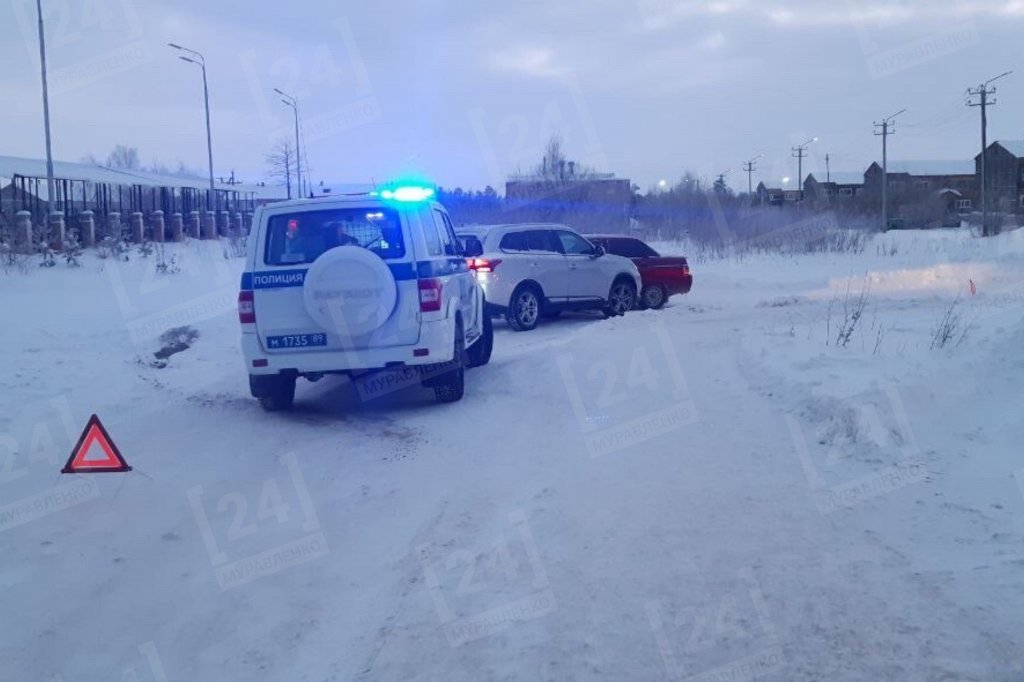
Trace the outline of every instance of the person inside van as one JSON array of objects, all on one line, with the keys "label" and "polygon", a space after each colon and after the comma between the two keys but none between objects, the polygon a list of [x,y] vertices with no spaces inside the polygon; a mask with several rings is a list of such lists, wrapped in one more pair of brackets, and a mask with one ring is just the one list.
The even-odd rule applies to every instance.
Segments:
[{"label": "person inside van", "polygon": [[345,223],[341,221],[331,221],[325,225],[327,248],[334,248],[339,246],[354,245],[359,246],[358,240],[347,232]]}]

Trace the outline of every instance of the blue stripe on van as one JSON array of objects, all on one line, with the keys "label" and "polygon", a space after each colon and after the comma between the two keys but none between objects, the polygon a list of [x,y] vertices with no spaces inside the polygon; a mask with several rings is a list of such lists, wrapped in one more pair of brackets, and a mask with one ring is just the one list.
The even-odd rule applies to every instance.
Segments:
[{"label": "blue stripe on van", "polygon": [[[464,258],[446,257],[409,263],[399,263],[387,264],[394,278],[399,281],[445,276],[468,271],[468,266]],[[278,270],[255,273],[242,272],[240,287],[243,290],[298,287],[303,285],[307,269],[294,269],[290,270]]]},{"label": "blue stripe on van", "polygon": [[418,276],[422,278],[439,277],[468,271],[468,265],[465,259],[461,257],[448,257],[421,261],[416,262]]}]

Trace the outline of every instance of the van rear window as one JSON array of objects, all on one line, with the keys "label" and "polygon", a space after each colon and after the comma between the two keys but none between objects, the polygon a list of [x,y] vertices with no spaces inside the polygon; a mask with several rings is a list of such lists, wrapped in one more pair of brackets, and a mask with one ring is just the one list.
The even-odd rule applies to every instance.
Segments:
[{"label": "van rear window", "polygon": [[273,215],[269,217],[264,262],[268,265],[292,265],[313,263],[322,253],[338,246],[351,245],[368,249],[384,259],[403,258],[405,251],[400,219],[396,211],[380,208],[346,208]]}]

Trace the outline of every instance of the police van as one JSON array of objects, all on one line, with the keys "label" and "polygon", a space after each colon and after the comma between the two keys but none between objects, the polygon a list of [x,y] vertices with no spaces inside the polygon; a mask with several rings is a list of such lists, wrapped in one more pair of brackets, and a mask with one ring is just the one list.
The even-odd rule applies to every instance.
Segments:
[{"label": "police van", "polygon": [[465,369],[488,363],[493,345],[492,321],[484,312],[484,294],[470,270],[445,208],[434,199],[434,189],[421,186],[396,186],[365,193],[294,200],[265,205],[255,212],[238,299],[243,351],[252,394],[268,412],[291,408],[298,377],[315,381],[327,374],[346,374],[357,380],[384,371],[415,376],[419,383],[433,389],[438,402],[455,402],[463,397]]}]

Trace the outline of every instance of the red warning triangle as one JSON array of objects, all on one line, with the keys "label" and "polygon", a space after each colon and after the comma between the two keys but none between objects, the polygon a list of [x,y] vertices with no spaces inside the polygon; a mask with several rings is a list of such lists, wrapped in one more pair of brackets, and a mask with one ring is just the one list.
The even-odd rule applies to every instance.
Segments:
[{"label": "red warning triangle", "polygon": [[90,418],[61,473],[116,472],[132,471],[132,467],[127,464],[95,413]]}]

